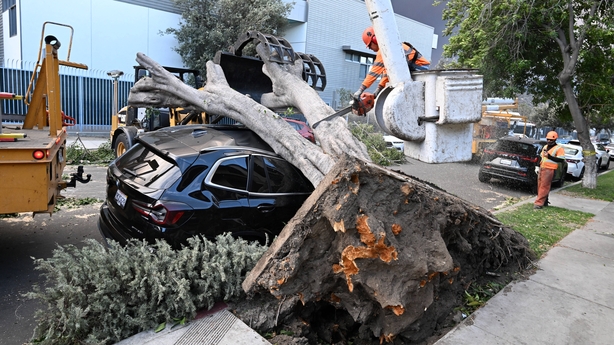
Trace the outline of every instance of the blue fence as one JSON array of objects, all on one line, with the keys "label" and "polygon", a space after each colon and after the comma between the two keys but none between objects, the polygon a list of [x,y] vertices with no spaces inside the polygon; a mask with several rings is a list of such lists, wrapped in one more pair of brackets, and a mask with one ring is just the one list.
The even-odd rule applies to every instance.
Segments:
[{"label": "blue fence", "polygon": [[[110,132],[111,126],[111,120],[113,105],[113,81],[105,71],[89,70],[81,70],[60,65],[61,107],[65,114],[76,119],[76,125],[68,128],[69,132],[92,133]],[[25,96],[36,63],[8,60],[0,70],[0,91]],[[27,106],[23,100],[2,100],[1,105],[3,114],[2,121],[6,125],[23,123],[27,110]],[[129,92],[134,83],[134,74],[124,74],[118,81],[118,109],[126,105]]]}]

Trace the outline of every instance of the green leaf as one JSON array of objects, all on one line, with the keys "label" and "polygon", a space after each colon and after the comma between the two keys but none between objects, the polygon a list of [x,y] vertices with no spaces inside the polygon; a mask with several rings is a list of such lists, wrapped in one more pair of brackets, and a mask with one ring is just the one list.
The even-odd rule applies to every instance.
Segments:
[{"label": "green leaf", "polygon": [[155,328],[154,332],[157,333],[165,329],[166,327],[166,322],[164,322],[160,324]]}]

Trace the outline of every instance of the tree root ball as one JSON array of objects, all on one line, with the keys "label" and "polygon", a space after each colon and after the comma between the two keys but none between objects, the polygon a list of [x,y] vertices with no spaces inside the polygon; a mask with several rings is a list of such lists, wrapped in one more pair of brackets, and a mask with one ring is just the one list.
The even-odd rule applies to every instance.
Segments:
[{"label": "tree root ball", "polygon": [[348,315],[357,324],[363,337],[368,335],[388,343],[399,337],[414,341],[424,340],[433,334],[437,324],[453,313],[468,286],[489,272],[505,274],[523,270],[536,258],[522,235],[498,222],[488,211],[416,179],[346,155],[341,159],[328,174],[245,279],[242,286],[251,298],[233,306],[237,315],[252,327],[261,331],[274,329],[282,324],[291,324],[298,316],[307,323],[313,322],[308,315],[332,308]]}]

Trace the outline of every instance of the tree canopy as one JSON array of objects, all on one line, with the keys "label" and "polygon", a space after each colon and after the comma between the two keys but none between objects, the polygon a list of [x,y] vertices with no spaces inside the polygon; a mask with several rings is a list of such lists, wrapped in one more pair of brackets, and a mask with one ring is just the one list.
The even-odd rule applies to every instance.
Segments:
[{"label": "tree canopy", "polygon": [[[449,44],[444,47],[444,57],[457,57],[457,64],[463,67],[478,68],[484,76],[485,91],[488,95],[513,96],[524,93],[532,94],[535,103],[546,103],[551,105],[561,119],[572,118],[583,148],[588,151],[594,150],[589,137],[590,119],[588,114],[598,114],[602,117],[611,117],[614,110],[614,59],[611,58],[614,52],[614,4],[612,0],[477,0],[473,1],[459,0],[449,0],[442,17],[448,21],[443,35],[452,35]],[[583,185],[589,187],[597,183],[585,178]]]},{"label": "tree canopy", "polygon": [[206,62],[212,60],[217,50],[225,50],[234,43],[239,35],[250,30],[255,30],[267,34],[279,35],[287,23],[287,16],[293,5],[285,3],[281,0],[173,0],[176,6],[182,10],[182,20],[177,28],[170,28],[166,30],[166,34],[173,34],[178,42],[178,46],[174,48],[182,58],[185,65],[191,68],[200,70],[205,76]]}]

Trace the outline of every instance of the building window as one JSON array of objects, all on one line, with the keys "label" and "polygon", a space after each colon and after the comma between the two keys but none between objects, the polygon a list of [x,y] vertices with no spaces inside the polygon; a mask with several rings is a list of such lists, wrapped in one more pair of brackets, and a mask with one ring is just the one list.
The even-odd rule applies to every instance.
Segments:
[{"label": "building window", "polygon": [[4,12],[8,10],[9,11],[8,15],[9,21],[9,37],[12,37],[17,35],[17,21],[16,4],[16,0],[3,0],[3,6],[2,11]]},{"label": "building window", "polygon": [[366,56],[354,53],[347,53],[346,51],[346,61],[354,62],[360,64],[359,75],[360,78],[365,78],[372,65],[374,60],[372,56]]}]

